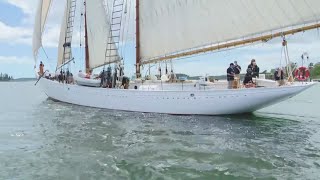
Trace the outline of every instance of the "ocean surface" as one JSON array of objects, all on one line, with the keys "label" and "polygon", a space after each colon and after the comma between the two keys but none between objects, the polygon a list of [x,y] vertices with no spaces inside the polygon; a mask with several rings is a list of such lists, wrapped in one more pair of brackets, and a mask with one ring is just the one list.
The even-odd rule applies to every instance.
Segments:
[{"label": "ocean surface", "polygon": [[164,179],[246,179],[291,179],[316,180],[320,179],[320,84],[287,101],[248,115],[234,116],[178,116],[148,113],[137,113],[89,108],[62,103],[49,100],[33,82],[10,83],[0,83],[0,179],[29,180],[76,180],[135,179],[139,180]]}]

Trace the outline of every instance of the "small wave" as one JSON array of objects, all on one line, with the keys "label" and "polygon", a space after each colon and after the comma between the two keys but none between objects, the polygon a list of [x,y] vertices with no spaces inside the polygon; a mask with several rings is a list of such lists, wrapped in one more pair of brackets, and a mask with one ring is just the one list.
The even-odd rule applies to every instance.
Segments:
[{"label": "small wave", "polygon": [[16,132],[11,134],[12,137],[22,137],[26,135],[26,133],[22,131],[18,132]]},{"label": "small wave", "polygon": [[[295,114],[284,113],[274,112],[259,112],[255,114],[260,115],[276,115],[272,117],[275,118],[279,118],[288,120],[299,121],[297,120],[296,119],[296,118],[307,119],[318,119],[318,117],[309,115]],[[295,119],[292,119],[293,118]]]},{"label": "small wave", "polygon": [[193,132],[189,131],[172,131],[173,134],[182,135],[195,135]]}]

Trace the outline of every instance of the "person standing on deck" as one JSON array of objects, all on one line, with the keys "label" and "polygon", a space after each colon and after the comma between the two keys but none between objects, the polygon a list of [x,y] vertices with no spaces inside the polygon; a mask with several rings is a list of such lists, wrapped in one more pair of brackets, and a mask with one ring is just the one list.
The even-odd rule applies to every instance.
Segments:
[{"label": "person standing on deck", "polygon": [[63,79],[62,83],[66,83],[66,74],[64,70],[63,73],[63,77],[62,75]]},{"label": "person standing on deck", "polygon": [[238,65],[236,60],[235,62],[234,60],[234,66],[235,78],[237,82],[237,87],[239,87],[240,83],[240,78],[241,66]]},{"label": "person standing on deck", "polygon": [[248,69],[249,67],[252,71],[252,77],[255,78],[259,78],[259,68],[256,63],[256,60],[254,59],[252,59],[250,64],[248,65]]},{"label": "person standing on deck", "polygon": [[227,70],[227,77],[228,85],[228,89],[232,89],[234,78],[235,74],[234,69],[234,65],[235,64],[231,63],[229,68]]},{"label": "person standing on deck", "polygon": [[61,81],[63,84],[63,72],[61,68],[60,73],[58,76],[58,80],[60,84]]},{"label": "person standing on deck", "polygon": [[69,84],[69,79],[70,73],[69,69],[67,69],[66,76],[66,84]]},{"label": "person standing on deck", "polygon": [[274,73],[274,80],[279,84],[277,85],[281,86],[285,84],[284,79],[284,72],[282,68],[277,68],[275,72]]},{"label": "person standing on deck", "polygon": [[44,73],[44,65],[42,61],[40,61],[39,69],[40,71],[39,70],[39,74],[41,77]]}]

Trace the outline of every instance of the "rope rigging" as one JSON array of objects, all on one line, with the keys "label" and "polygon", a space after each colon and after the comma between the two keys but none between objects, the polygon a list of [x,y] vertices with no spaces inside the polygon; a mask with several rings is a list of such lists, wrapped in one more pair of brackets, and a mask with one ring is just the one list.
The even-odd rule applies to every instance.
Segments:
[{"label": "rope rigging", "polygon": [[290,60],[289,54],[288,52],[288,48],[287,41],[285,37],[286,36],[282,36],[283,39],[282,44],[284,50],[283,52],[285,57],[286,63],[286,69],[288,76],[288,80],[289,82],[293,82],[293,74],[291,65]]},{"label": "rope rigging", "polygon": [[[127,18],[128,4],[128,0],[113,0],[110,6],[108,0],[107,3],[103,0],[106,13],[109,18],[110,16],[110,31],[107,40],[107,45],[105,51],[105,58],[101,75],[101,83],[104,84],[105,82],[105,76],[108,76],[110,70],[111,73],[111,63],[115,63],[114,69],[114,73],[112,73],[114,76],[113,80],[123,81],[122,80],[124,73],[124,64],[123,60],[125,52],[125,48],[126,34],[129,32],[125,30],[126,25],[130,18],[130,12],[129,14],[129,18]],[[112,82],[112,87],[116,86],[115,81]],[[105,74],[106,70],[106,66],[108,63],[107,73]],[[130,2],[129,6],[132,4]]]}]

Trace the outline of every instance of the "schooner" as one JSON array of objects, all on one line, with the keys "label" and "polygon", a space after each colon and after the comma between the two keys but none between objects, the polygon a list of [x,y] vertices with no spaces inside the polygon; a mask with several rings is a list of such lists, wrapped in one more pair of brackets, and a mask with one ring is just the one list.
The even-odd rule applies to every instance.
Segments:
[{"label": "schooner", "polygon": [[[314,83],[300,82],[288,82],[286,86],[231,89],[221,89],[209,84],[207,88],[201,88],[189,84],[184,87],[183,82],[168,84],[164,77],[159,80],[145,81],[141,74],[141,66],[164,61],[169,61],[201,53],[215,51],[262,41],[267,41],[273,38],[289,35],[320,27],[320,0],[270,0],[266,1],[252,0],[135,0],[135,11],[136,57],[135,70],[136,80],[131,81],[128,89],[119,88],[124,77],[122,73],[122,58],[119,54],[119,42],[122,14],[124,10],[124,0],[108,0],[111,8],[106,7],[105,0],[90,0],[84,1],[85,37],[85,72],[101,67],[109,66],[104,72],[108,72],[113,84],[107,88],[87,86],[91,84],[100,84],[100,80],[75,77],[78,84],[65,84],[43,78],[37,74],[39,84],[48,97],[60,101],[83,106],[128,111],[176,114],[194,114],[215,115],[245,113],[252,112],[288,99],[311,87]],[[76,0],[65,0],[66,3],[58,47],[57,72],[73,60],[71,45],[76,8]],[[38,52],[42,45],[42,38],[51,0],[40,0],[35,22],[33,41],[33,52],[37,62]],[[111,74],[110,64],[115,64],[116,68]]]}]

